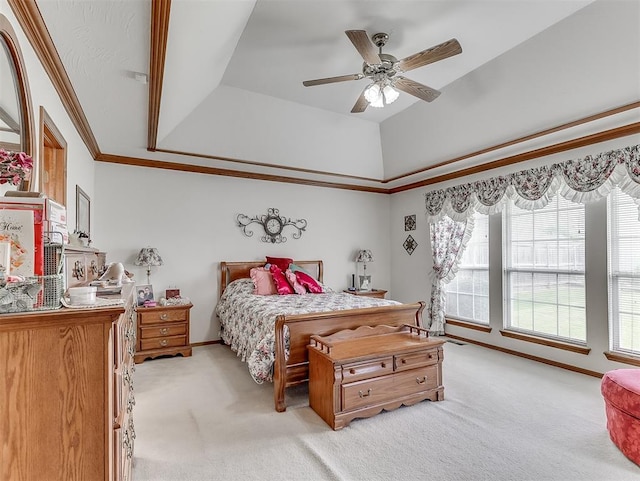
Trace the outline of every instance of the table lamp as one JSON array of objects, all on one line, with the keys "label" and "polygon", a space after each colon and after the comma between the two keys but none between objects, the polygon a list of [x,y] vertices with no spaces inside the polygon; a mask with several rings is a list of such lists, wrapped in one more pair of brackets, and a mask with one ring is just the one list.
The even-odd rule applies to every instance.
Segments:
[{"label": "table lamp", "polygon": [[367,249],[363,249],[358,252],[356,259],[356,263],[363,263],[363,275],[359,277],[359,290],[363,290],[366,291],[371,290],[371,276],[367,276],[366,271],[368,261],[369,262],[373,262],[373,257],[371,251]]},{"label": "table lamp", "polygon": [[150,276],[151,266],[163,266],[163,261],[156,248],[146,247],[141,249],[135,262],[133,263],[137,266],[147,266],[147,284],[151,284],[150,281]]}]

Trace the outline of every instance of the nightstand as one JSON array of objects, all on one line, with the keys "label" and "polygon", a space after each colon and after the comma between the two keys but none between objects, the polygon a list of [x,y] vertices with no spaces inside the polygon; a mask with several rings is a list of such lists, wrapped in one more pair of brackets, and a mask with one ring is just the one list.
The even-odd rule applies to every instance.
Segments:
[{"label": "nightstand", "polygon": [[346,290],[342,291],[353,295],[371,297],[384,299],[387,292],[386,290],[374,289],[367,291],[360,290],[352,291],[344,289]]},{"label": "nightstand", "polygon": [[178,305],[137,308],[137,333],[136,352],[134,358],[134,363],[140,363],[147,359],[167,355],[173,356],[180,354],[185,357],[191,356],[192,352],[189,339],[190,311],[192,304]]}]

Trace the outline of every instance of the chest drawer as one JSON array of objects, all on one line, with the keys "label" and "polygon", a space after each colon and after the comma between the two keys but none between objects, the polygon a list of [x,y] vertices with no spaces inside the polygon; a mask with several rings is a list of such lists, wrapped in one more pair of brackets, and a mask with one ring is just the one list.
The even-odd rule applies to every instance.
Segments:
[{"label": "chest drawer", "polygon": [[146,339],[162,337],[181,335],[185,335],[187,328],[186,323],[181,323],[181,324],[161,326],[155,326],[141,327],[141,339]]},{"label": "chest drawer", "polygon": [[432,365],[438,363],[438,353],[436,349],[427,351],[423,351],[412,353],[408,353],[394,356],[395,368],[396,371],[400,371],[417,368],[418,367]]},{"label": "chest drawer", "polygon": [[141,339],[141,346],[143,350],[158,349],[162,348],[173,347],[186,346],[187,344],[186,336],[182,336],[164,337],[159,338],[145,339]]},{"label": "chest drawer", "polygon": [[392,373],[393,371],[393,356],[372,361],[349,364],[342,365],[342,377],[345,383],[353,382],[358,380],[370,378]]},{"label": "chest drawer", "polygon": [[437,366],[433,365],[410,370],[392,375],[341,385],[342,410],[346,411],[398,399],[405,395],[409,395],[436,388],[438,383]]},{"label": "chest drawer", "polygon": [[138,311],[140,323],[141,325],[146,324],[156,324],[168,322],[186,321],[188,312],[186,309],[182,309],[162,310],[164,309],[146,311],[142,309]]}]

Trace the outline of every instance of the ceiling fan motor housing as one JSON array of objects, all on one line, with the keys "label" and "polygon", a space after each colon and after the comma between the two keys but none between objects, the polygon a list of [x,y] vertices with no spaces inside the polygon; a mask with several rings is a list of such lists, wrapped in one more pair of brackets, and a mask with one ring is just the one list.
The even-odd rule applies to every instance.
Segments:
[{"label": "ceiling fan motor housing", "polygon": [[365,62],[363,64],[363,75],[370,78],[379,77],[384,77],[391,78],[399,72],[396,66],[398,64],[398,60],[392,55],[380,53],[379,55],[381,62],[378,64],[369,64]]}]

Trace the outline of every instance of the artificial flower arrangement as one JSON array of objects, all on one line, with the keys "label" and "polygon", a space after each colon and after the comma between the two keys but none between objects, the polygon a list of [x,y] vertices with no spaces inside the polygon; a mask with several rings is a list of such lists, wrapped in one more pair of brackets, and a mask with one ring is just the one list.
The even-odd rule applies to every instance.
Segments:
[{"label": "artificial flower arrangement", "polygon": [[0,184],[4,184],[8,183],[17,186],[23,181],[28,178],[33,168],[33,158],[24,152],[13,152],[0,149]]}]

